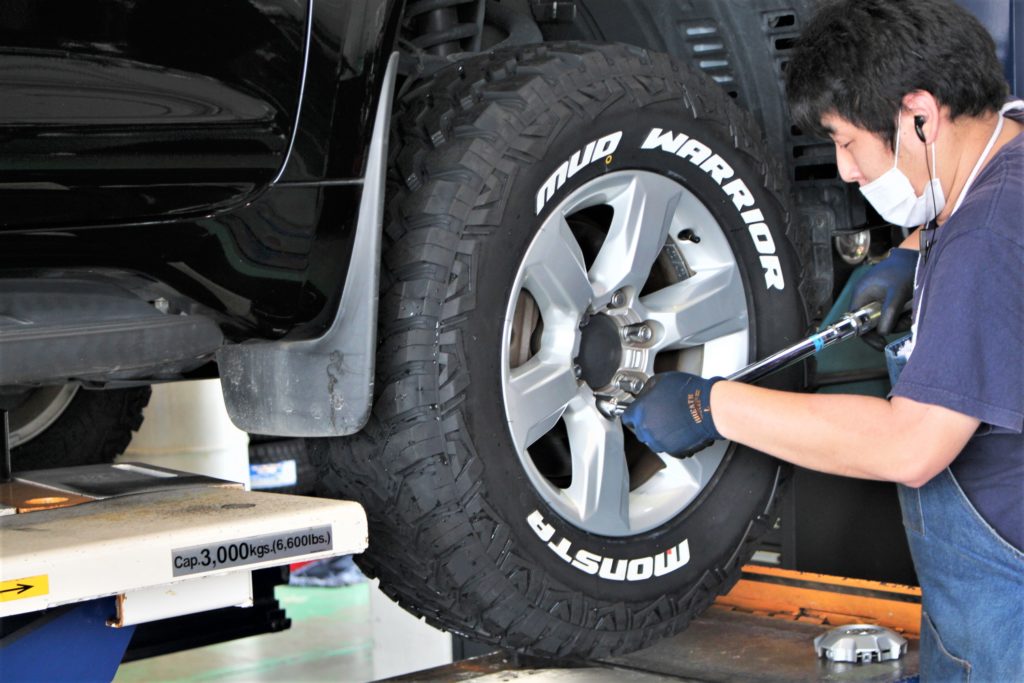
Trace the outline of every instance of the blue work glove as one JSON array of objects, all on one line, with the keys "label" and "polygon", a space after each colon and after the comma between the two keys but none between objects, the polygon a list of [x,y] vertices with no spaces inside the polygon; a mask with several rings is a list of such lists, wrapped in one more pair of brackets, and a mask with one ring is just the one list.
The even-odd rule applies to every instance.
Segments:
[{"label": "blue work glove", "polygon": [[685,372],[667,372],[656,375],[649,380],[636,399],[622,415],[622,422],[634,432],[640,441],[656,452],[664,452],[680,458],[689,456],[710,445],[714,440],[723,438],[716,428],[711,414],[710,399],[711,388],[721,377],[707,379]]},{"label": "blue work glove", "polygon": [[872,267],[853,289],[851,310],[857,310],[872,302],[880,302],[882,309],[875,331],[882,335],[890,334],[894,329],[903,312],[905,305],[912,300],[914,276],[919,254],[916,250],[897,248],[891,250],[890,255]]}]

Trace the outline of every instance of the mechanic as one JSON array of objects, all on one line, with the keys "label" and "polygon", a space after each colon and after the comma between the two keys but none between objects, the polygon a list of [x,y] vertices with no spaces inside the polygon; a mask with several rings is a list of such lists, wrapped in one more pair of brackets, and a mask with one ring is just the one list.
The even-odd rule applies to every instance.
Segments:
[{"label": "mechanic", "polygon": [[1008,100],[1006,83],[989,34],[969,12],[943,0],[844,0],[822,7],[805,29],[787,69],[787,91],[795,121],[805,130],[829,136],[835,145],[838,170],[845,181],[854,182],[883,218],[898,226],[921,227],[869,272],[854,291],[853,309],[875,300],[884,303],[878,331],[889,334],[908,299],[913,298],[912,335],[887,349],[894,386],[889,398],[784,392],[678,372],[657,374],[623,416],[623,421],[653,450],[684,457],[720,438],[740,442],[792,463],[826,473],[897,482],[906,531],[922,589],[921,674],[927,680],[1024,681],[1024,334],[1024,102]]}]

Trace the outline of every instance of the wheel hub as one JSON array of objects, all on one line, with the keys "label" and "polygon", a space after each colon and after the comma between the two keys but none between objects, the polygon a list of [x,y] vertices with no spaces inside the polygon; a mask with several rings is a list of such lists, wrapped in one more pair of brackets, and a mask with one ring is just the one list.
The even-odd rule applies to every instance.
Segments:
[{"label": "wheel hub", "polygon": [[580,369],[580,378],[595,390],[610,385],[619,367],[622,353],[619,329],[615,322],[608,316],[601,314],[590,317],[581,328],[581,338],[578,357],[574,360]]}]

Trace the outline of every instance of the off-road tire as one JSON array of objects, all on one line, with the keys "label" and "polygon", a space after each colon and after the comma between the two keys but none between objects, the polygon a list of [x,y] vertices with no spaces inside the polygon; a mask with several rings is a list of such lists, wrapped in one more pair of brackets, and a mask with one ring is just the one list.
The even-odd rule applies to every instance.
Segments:
[{"label": "off-road tire", "polygon": [[[804,330],[797,261],[786,239],[786,191],[776,169],[768,163],[756,125],[704,75],[668,57],[634,48],[565,43],[501,51],[455,65],[413,90],[397,108],[381,287],[379,345],[373,414],[366,428],[354,437],[310,441],[310,454],[319,471],[320,493],[359,500],[368,513],[370,546],[357,562],[394,600],[433,624],[483,642],[558,657],[591,657],[631,651],[678,631],[735,582],[758,537],[772,526],[786,470],[770,458],[733,445],[705,491],[674,520],[634,536],[608,538],[578,530],[547,508],[527,481],[510,439],[502,407],[501,368],[502,327],[513,273],[539,219],[533,210],[537,189],[563,160],[603,133],[643,119],[645,128],[624,137],[614,158],[588,165],[549,199],[552,206],[574,185],[616,168],[639,168],[671,175],[697,192],[730,223],[730,240],[743,267],[751,312],[751,355],[762,355],[795,340]],[[723,190],[710,179],[674,174],[688,162],[655,150],[636,152],[654,119],[714,145],[745,180],[771,228],[787,287],[765,288],[757,247]],[[560,538],[608,558],[641,558],[641,564],[688,544],[690,562],[667,575],[634,581],[608,580],[581,571],[556,553]],[[528,516],[536,510],[555,531],[546,538]],[[791,388],[800,380],[793,373],[774,382]]]},{"label": "off-road tire", "polygon": [[296,481],[294,485],[268,487],[259,489],[269,492],[302,495],[311,494],[315,488],[315,473],[308,458],[306,440],[299,438],[282,438],[251,435],[248,449],[250,465],[276,464],[294,460],[296,472]]},{"label": "off-road tire", "polygon": [[11,450],[12,468],[14,472],[60,467],[109,463],[127,448],[133,433],[139,429],[143,420],[143,410],[150,400],[151,388],[145,387],[105,390],[78,390],[74,397],[54,423],[36,437]]}]

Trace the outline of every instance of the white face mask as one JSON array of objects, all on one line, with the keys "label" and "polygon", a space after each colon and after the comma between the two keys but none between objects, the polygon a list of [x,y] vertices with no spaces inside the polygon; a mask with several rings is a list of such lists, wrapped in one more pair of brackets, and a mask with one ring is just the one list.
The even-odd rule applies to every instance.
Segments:
[{"label": "white face mask", "polygon": [[933,142],[931,151],[932,171],[932,179],[921,196],[917,196],[909,179],[897,166],[898,162],[900,135],[900,127],[897,123],[896,140],[896,159],[892,168],[876,179],[860,187],[860,191],[883,219],[895,225],[905,227],[915,227],[933,220],[945,207],[945,196],[935,168],[935,151]]}]

